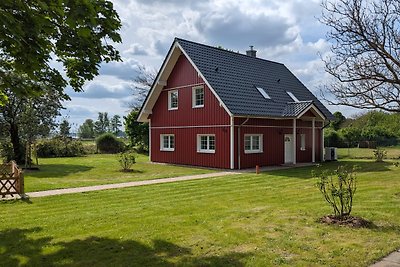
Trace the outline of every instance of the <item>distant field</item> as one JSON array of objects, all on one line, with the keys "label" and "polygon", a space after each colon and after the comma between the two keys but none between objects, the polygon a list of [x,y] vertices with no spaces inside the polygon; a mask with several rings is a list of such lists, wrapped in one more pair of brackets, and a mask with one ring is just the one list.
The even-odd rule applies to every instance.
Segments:
[{"label": "distant field", "polygon": [[[374,149],[362,148],[349,148],[351,149],[345,148],[338,148],[338,157],[344,159],[342,158],[359,159],[374,159],[374,152],[373,154]],[[383,147],[382,149],[386,150],[387,152],[387,159],[400,159],[400,147]]]},{"label": "distant field", "polygon": [[138,162],[132,166],[133,172],[126,173],[120,171],[121,168],[117,160],[117,156],[109,154],[95,154],[83,157],[61,158],[43,158],[39,159],[39,171],[25,171],[25,191],[29,192],[54,189],[116,183],[143,180],[207,173],[216,171],[199,168],[186,167],[149,163],[148,156],[139,154],[136,160]]}]

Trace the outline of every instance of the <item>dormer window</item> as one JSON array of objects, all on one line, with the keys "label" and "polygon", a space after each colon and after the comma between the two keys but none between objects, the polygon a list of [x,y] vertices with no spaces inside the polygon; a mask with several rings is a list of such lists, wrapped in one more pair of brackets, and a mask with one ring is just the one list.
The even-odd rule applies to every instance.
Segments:
[{"label": "dormer window", "polygon": [[176,90],[172,90],[168,92],[168,109],[170,110],[174,110],[178,109],[178,91]]},{"label": "dormer window", "polygon": [[271,99],[271,98],[265,90],[264,88],[260,87],[256,87],[257,89],[260,93],[265,99]]},{"label": "dormer window", "polygon": [[291,92],[289,91],[285,92],[289,95],[294,102],[300,102],[299,99]]}]

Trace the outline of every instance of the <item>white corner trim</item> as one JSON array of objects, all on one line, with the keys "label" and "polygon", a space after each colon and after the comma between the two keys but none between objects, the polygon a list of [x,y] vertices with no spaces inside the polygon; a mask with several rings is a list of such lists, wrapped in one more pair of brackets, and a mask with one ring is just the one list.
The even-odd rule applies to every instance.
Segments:
[{"label": "white corner trim", "polygon": [[230,169],[234,169],[234,118],[232,115],[230,118]]}]

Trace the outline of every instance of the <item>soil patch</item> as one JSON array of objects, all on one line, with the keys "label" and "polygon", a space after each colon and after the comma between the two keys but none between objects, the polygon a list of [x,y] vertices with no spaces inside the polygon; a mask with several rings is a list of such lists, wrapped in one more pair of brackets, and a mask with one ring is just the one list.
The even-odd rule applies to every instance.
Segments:
[{"label": "soil patch", "polygon": [[319,219],[318,221],[329,225],[335,225],[346,226],[356,228],[370,228],[375,227],[373,223],[360,217],[352,216],[347,216],[341,217],[333,215],[328,215]]}]

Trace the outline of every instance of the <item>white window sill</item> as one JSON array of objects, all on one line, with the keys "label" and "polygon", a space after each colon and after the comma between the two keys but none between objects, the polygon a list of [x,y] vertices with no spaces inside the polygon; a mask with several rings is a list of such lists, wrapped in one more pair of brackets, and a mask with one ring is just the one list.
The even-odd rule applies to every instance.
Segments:
[{"label": "white window sill", "polygon": [[306,151],[306,149],[304,148],[300,148],[301,151]]},{"label": "white window sill", "polygon": [[174,150],[175,149],[163,148],[161,149],[160,150],[160,151],[173,152]]},{"label": "white window sill", "polygon": [[168,108],[168,110],[178,110],[178,108]]},{"label": "white window sill", "polygon": [[201,105],[197,106],[192,106],[192,108],[203,108],[204,106],[205,105]]},{"label": "white window sill", "polygon": [[200,153],[213,154],[215,153],[215,150],[198,150],[197,153]]}]

